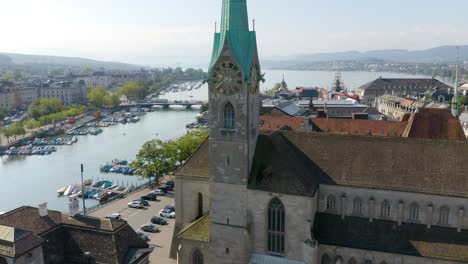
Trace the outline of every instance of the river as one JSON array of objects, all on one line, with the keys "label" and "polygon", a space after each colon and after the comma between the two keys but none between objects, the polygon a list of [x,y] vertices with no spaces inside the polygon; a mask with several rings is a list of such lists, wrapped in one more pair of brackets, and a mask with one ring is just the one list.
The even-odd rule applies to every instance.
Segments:
[{"label": "river", "polygon": [[[0,211],[7,211],[23,205],[37,206],[40,202],[48,202],[49,208],[64,211],[68,210],[67,199],[63,197],[57,197],[56,190],[69,184],[78,183],[80,179],[80,164],[83,163],[85,168],[85,179],[89,178],[112,181],[117,184],[130,185],[135,185],[143,183],[135,176],[127,176],[109,173],[99,173],[99,166],[116,158],[132,160],[146,140],[157,138],[167,140],[183,135],[186,131],[185,125],[193,121],[197,113],[197,109],[188,110],[181,108],[165,109],[160,109],[143,116],[140,122],[133,124],[119,125],[103,128],[104,132],[97,136],[82,136],[77,143],[71,146],[60,146],[56,152],[48,156],[4,157],[0,160]],[[330,87],[334,78],[335,72],[285,71],[266,71],[266,82],[262,84],[262,89],[270,88],[276,83],[281,81],[283,73],[290,88],[294,88],[298,86],[311,86]],[[350,90],[381,76],[389,78],[401,77],[425,77],[419,76],[389,73],[343,72],[342,77],[345,84]],[[184,100],[191,98],[198,100],[207,100],[208,96],[206,85],[198,90],[164,94],[164,98]],[[87,200],[87,207],[97,203],[92,200]]]}]

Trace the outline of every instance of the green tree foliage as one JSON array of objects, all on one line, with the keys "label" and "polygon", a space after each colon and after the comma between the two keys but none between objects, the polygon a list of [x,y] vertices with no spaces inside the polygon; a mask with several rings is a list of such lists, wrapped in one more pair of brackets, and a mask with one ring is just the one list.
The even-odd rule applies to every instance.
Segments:
[{"label": "green tree foliage", "polygon": [[281,83],[276,83],[272,88],[266,91],[267,94],[273,94],[281,88]]},{"label": "green tree foliage", "polygon": [[2,133],[8,138],[14,136],[16,139],[16,136],[23,135],[26,133],[26,132],[22,124],[20,123],[15,123],[11,125],[2,129]]},{"label": "green tree foliage", "polygon": [[207,129],[201,129],[199,130],[193,130],[186,135],[174,141],[170,141],[152,140],[145,143],[137,155],[137,159],[129,165],[132,167],[138,169],[138,174],[145,178],[155,178],[155,182],[158,182],[165,175],[175,170],[188,159],[200,144],[205,140],[208,135]]},{"label": "green tree foliage", "polygon": [[75,105],[71,107],[66,109],[62,111],[39,117],[38,120],[41,124],[42,125],[52,124],[62,120],[64,120],[70,117],[74,117],[79,115],[87,111],[88,109],[86,106],[82,105]]},{"label": "green tree foliage", "polygon": [[110,92],[103,87],[88,87],[88,100],[90,104],[98,108],[107,107],[114,107],[119,105],[120,104],[120,100],[118,95]]},{"label": "green tree foliage", "polygon": [[0,119],[2,119],[6,117],[7,111],[4,109],[0,107]]},{"label": "green tree foliage", "polygon": [[22,77],[21,73],[17,70],[16,70],[12,72],[4,75],[0,77],[1,80],[16,81],[20,80]]},{"label": "green tree foliage", "polygon": [[122,86],[118,91],[118,93],[124,95],[129,99],[131,100],[144,99],[148,93],[149,89],[147,85],[141,82],[137,82],[131,81]]},{"label": "green tree foliage", "polygon": [[23,122],[23,124],[26,129],[31,129],[29,130],[33,129],[38,128],[42,125],[41,124],[39,121],[32,119],[28,119]]},{"label": "green tree foliage", "polygon": [[31,104],[28,109],[28,114],[31,118],[36,119],[40,118],[41,116],[48,115],[54,113],[60,112],[61,111],[65,108],[62,103],[59,99],[51,98],[45,98],[38,100],[34,100]]},{"label": "green tree foliage", "polygon": [[209,110],[209,105],[208,103],[204,103],[203,106],[202,104],[199,110],[200,115],[201,114]]}]

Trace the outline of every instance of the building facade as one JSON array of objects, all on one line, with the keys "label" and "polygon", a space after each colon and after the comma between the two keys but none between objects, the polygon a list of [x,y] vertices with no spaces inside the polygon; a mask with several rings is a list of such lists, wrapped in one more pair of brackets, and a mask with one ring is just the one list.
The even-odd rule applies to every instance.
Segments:
[{"label": "building facade", "polygon": [[87,90],[85,86],[76,84],[70,81],[60,81],[58,82],[52,82],[44,84],[40,89],[40,98],[55,98],[61,100],[64,105],[69,106],[73,104],[78,104],[86,102],[87,98]]},{"label": "building facade", "polygon": [[460,141],[426,140],[392,137],[374,137],[355,135],[338,135],[299,131],[280,131],[258,132],[260,104],[258,93],[258,58],[254,32],[248,29],[246,0],[224,0],[221,33],[216,33],[213,55],[209,70],[210,136],[176,173],[176,206],[178,210],[171,253],[181,263],[198,264],[249,263],[253,264],[274,263],[289,264],[384,263],[449,264],[468,262],[468,217],[465,212],[468,199],[467,157],[468,144]]}]

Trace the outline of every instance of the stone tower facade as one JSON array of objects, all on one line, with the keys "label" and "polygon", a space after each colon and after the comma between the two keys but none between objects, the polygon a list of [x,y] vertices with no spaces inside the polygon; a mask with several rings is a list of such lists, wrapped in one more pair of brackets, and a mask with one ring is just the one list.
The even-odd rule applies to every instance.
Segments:
[{"label": "stone tower facade", "polygon": [[258,57],[255,32],[249,29],[246,0],[223,0],[221,29],[219,33],[215,33],[213,52],[209,70],[210,140],[209,156],[210,160],[210,263],[242,263],[249,260],[250,254],[247,207],[247,182],[254,153],[258,134],[257,128],[260,109],[259,80],[261,78]]}]

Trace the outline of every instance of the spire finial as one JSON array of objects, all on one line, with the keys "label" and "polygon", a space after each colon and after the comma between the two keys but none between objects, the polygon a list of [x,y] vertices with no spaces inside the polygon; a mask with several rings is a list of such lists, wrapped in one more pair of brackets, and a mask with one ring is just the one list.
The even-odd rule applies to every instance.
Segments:
[{"label": "spire finial", "polygon": [[255,19],[253,19],[253,31],[255,31]]},{"label": "spire finial", "polygon": [[215,33],[217,33],[217,21],[215,21],[214,25],[215,23]]}]

